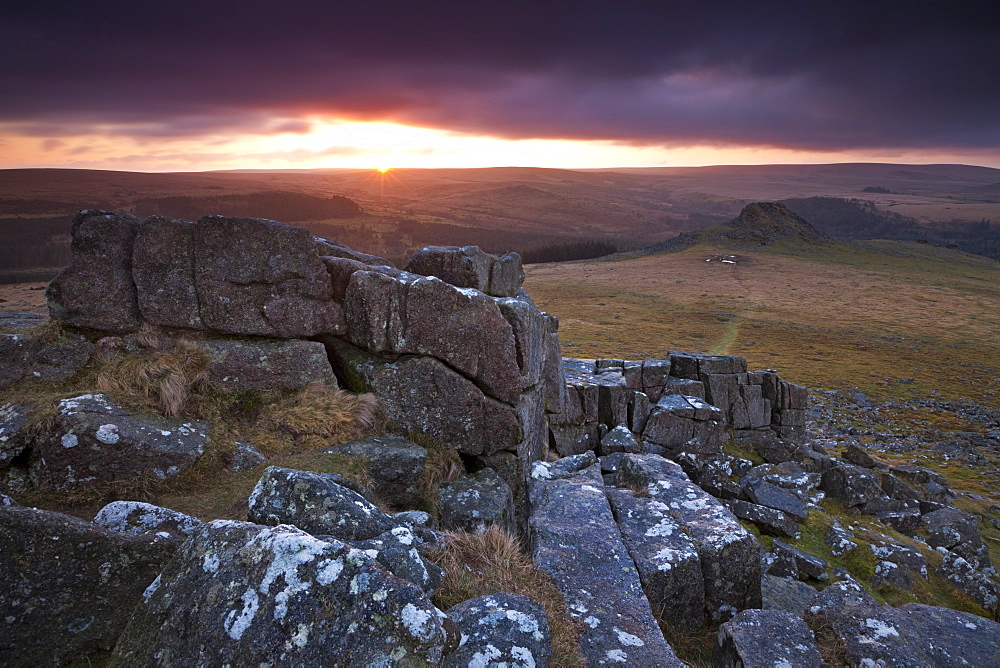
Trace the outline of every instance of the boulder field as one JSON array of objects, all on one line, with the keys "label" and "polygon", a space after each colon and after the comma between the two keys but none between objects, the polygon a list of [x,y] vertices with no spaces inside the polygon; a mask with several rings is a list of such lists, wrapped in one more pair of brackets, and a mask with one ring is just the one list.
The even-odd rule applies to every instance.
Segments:
[{"label": "boulder field", "polygon": [[[496,525],[511,531],[561,594],[585,665],[683,666],[668,638],[717,631],[711,662],[718,666],[818,666],[835,659],[853,665],[991,665],[1000,654],[1000,624],[983,616],[922,604],[882,605],[853,574],[794,544],[818,517],[827,518],[823,554],[838,559],[868,551],[875,566],[868,585],[909,592],[933,576],[995,616],[1000,610],[996,572],[979,532],[979,517],[955,508],[946,480],[931,470],[905,465],[888,468],[857,446],[837,457],[806,432],[808,392],[770,370],[750,370],[742,357],[671,352],[656,360],[562,358],[556,318],[538,310],[525,289],[518,255],[492,256],[475,247],[430,247],[415,254],[403,268],[276,221],[209,216],[196,222],[83,210],[73,219],[73,260],[47,288],[51,316],[64,330],[54,343],[31,318],[11,319],[0,335],[0,387],[72,378],[100,351],[103,338],[153,327],[173,333],[204,333],[190,344],[205,352],[205,382],[221,388],[296,390],[315,383],[376,396],[389,433],[329,446],[331,452],[371,462],[368,487],[334,474],[267,466],[247,502],[246,521],[198,519],[140,501],[115,501],[88,521],[18,505],[17,497],[35,489],[71,493],[95,484],[173,478],[199,461],[210,442],[210,423],[151,415],[115,404],[102,393],[62,397],[42,430],[31,422],[36,405],[0,405],[0,655],[5,665],[41,665],[101,658],[113,665],[547,666],[552,658],[550,621],[538,601],[501,591],[440,610],[431,601],[446,575],[429,557],[447,539],[441,530],[479,532]],[[415,509],[427,454],[416,435],[456,451],[465,470],[435,490],[440,508],[433,516]],[[227,469],[236,472],[263,468],[267,459],[250,444],[236,443]],[[825,514],[825,498],[886,529],[878,536]],[[406,510],[389,514],[373,502],[378,497]]]}]

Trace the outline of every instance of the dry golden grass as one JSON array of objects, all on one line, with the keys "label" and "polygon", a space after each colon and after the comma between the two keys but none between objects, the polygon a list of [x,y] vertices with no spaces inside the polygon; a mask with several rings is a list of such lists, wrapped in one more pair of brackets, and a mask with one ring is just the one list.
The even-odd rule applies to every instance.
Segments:
[{"label": "dry golden grass", "polygon": [[[310,450],[349,440],[377,430],[384,422],[376,396],[372,394],[358,395],[314,383],[299,392],[279,400],[268,406],[259,423],[261,429],[278,436],[278,442],[294,443],[297,450]],[[289,449],[284,447],[271,448],[272,452]],[[291,438],[279,438],[284,435]]]},{"label": "dry golden grass", "polygon": [[711,657],[717,634],[717,627],[710,627],[694,632],[681,632],[661,622],[660,626],[667,642],[681,660],[689,666],[697,668],[707,668],[712,665]]},{"label": "dry golden grass", "polygon": [[417,486],[419,496],[422,501],[422,509],[429,513],[436,521],[440,516],[440,497],[437,490],[441,485],[452,481],[465,473],[464,465],[456,450],[448,446],[439,440],[424,434],[412,432],[407,437],[412,441],[425,448],[427,456],[422,474]]},{"label": "dry golden grass", "polygon": [[[34,407],[27,428],[41,434],[51,432],[60,400],[84,394],[105,393],[117,404],[127,409],[210,421],[211,425],[205,453],[194,466],[176,478],[165,481],[146,479],[92,485],[76,490],[54,493],[43,490],[20,496],[18,501],[90,519],[104,503],[127,498],[162,503],[208,520],[216,517],[239,518],[245,514],[245,501],[261,471],[233,475],[223,470],[238,441],[253,444],[268,458],[271,464],[340,473],[366,484],[368,462],[360,459],[312,452],[350,439],[381,432],[383,418],[375,395],[358,395],[315,384],[296,392],[232,391],[201,381],[210,359],[194,342],[151,328],[123,337],[105,337],[98,346],[100,352],[71,379],[55,384],[28,378],[0,391],[0,402]],[[48,322],[31,333],[58,338],[59,328]]]},{"label": "dry golden grass", "polygon": [[432,600],[442,611],[471,598],[503,592],[525,595],[540,603],[547,613],[552,637],[552,666],[564,667],[584,665],[577,644],[579,633],[576,623],[566,613],[563,598],[546,574],[534,566],[530,558],[521,548],[516,538],[502,529],[494,526],[481,533],[444,532],[444,545],[431,553],[429,557],[446,571],[445,581]]},{"label": "dry golden grass", "polygon": [[744,355],[753,368],[775,368],[787,379],[814,387],[846,389],[856,386],[874,398],[925,396],[934,390],[947,399],[969,398],[1000,409],[1000,387],[992,380],[1000,374],[1000,263],[919,244],[874,241],[865,246],[836,243],[827,248],[777,249],[738,253],[736,266],[705,259],[733,253],[725,248],[699,246],[680,252],[612,261],[528,266],[525,286],[540,308],[561,317],[560,334],[564,355],[583,357],[662,357],[671,349]]},{"label": "dry golden grass", "polygon": [[145,329],[122,340],[122,346],[130,344],[140,348],[135,352],[118,355],[112,350],[106,350],[105,360],[97,376],[96,389],[132,404],[154,406],[165,416],[171,417],[180,413],[187,403],[193,388],[202,378],[211,361],[210,355],[194,343],[185,339],[174,339],[151,329]]}]

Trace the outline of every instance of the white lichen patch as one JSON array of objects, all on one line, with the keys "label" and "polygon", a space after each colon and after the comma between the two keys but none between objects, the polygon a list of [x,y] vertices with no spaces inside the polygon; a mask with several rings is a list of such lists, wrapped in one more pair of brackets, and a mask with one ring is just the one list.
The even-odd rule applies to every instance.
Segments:
[{"label": "white lichen patch", "polygon": [[108,445],[112,445],[116,443],[120,440],[119,427],[114,424],[106,424],[100,426],[95,433],[95,438],[99,441]]},{"label": "white lichen patch", "polygon": [[434,628],[430,621],[437,618],[430,610],[422,610],[409,602],[401,611],[401,620],[408,633],[415,638],[420,639],[424,639],[428,638],[432,635]]},{"label": "white lichen patch", "polygon": [[873,631],[872,636],[865,636],[859,639],[859,642],[863,644],[875,644],[883,639],[890,637],[899,637],[899,633],[897,629],[881,620],[870,618],[864,620],[864,627]]},{"label": "white lichen patch", "polygon": [[624,646],[641,647],[645,645],[645,642],[636,636],[626,632],[616,627],[613,628],[613,629],[618,638],[620,643]]},{"label": "white lichen patch", "polygon": [[468,663],[469,668],[486,668],[494,663],[494,661],[502,657],[502,652],[493,645],[488,645],[480,652],[475,652]]},{"label": "white lichen patch", "polygon": [[259,597],[256,591],[251,587],[242,595],[241,599],[244,605],[241,611],[231,610],[227,616],[223,624],[225,630],[230,637],[234,640],[239,640],[252,622],[256,614],[259,607]]},{"label": "white lichen patch", "polygon": [[101,394],[87,394],[76,397],[60,400],[59,405],[61,415],[69,415],[76,411],[84,401],[93,401],[101,404],[102,408],[110,409],[106,396]]},{"label": "white lichen patch", "polygon": [[297,627],[295,632],[289,639],[286,644],[287,649],[302,649],[308,642],[309,635],[312,627],[308,624],[301,623]]},{"label": "white lichen patch", "polygon": [[536,664],[534,657],[530,650],[527,648],[516,646],[511,647],[511,656],[517,663],[514,665],[518,668],[535,668]]},{"label": "white lichen patch", "polygon": [[282,619],[286,615],[289,599],[293,596],[310,588],[311,582],[300,580],[298,572],[300,566],[311,561],[328,549],[329,544],[318,540],[308,534],[288,525],[280,525],[267,531],[261,532],[248,543],[247,548],[259,550],[270,559],[268,568],[258,588],[261,594],[268,594],[272,585],[280,578],[285,587],[274,596],[274,619]]},{"label": "white lichen patch", "polygon": [[79,442],[77,435],[72,433],[66,433],[61,438],[61,443],[64,448],[72,448],[77,446]]},{"label": "white lichen patch", "polygon": [[595,629],[600,623],[599,619],[591,615],[584,619],[583,621],[586,625],[592,629]]},{"label": "white lichen patch", "polygon": [[391,530],[391,534],[396,537],[399,543],[406,546],[412,545],[415,541],[415,537],[408,527],[396,527]]},{"label": "white lichen patch", "polygon": [[550,467],[544,462],[540,461],[536,461],[532,464],[531,477],[535,479],[551,479],[551,474]]},{"label": "white lichen patch", "polygon": [[160,586],[161,582],[161,575],[157,575],[153,582],[144,590],[143,595],[144,600],[148,602],[150,598],[157,590]]},{"label": "white lichen patch", "polygon": [[507,610],[505,613],[506,618],[516,624],[519,631],[526,634],[534,634],[539,632],[539,625],[537,620],[533,616],[517,610]]},{"label": "white lichen patch", "polygon": [[672,536],[677,525],[673,520],[668,519],[664,519],[652,526],[645,532],[645,536],[650,537],[667,537]]},{"label": "white lichen patch", "polygon": [[626,663],[628,660],[628,655],[623,651],[619,649],[611,650],[606,653],[607,659],[613,662],[620,663]]},{"label": "white lichen patch", "polygon": [[344,567],[343,561],[339,558],[320,562],[317,572],[316,579],[319,584],[326,586],[337,580]]},{"label": "white lichen patch", "polygon": [[202,568],[205,573],[214,573],[218,571],[220,565],[220,561],[218,555],[213,553],[206,553],[203,558],[202,563]]}]

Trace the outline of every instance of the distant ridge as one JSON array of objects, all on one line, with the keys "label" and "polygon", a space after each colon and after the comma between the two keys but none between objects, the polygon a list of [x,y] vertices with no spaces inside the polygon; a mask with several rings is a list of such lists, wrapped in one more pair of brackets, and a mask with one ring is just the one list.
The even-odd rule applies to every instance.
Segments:
[{"label": "distant ridge", "polygon": [[741,250],[750,250],[783,242],[799,245],[825,244],[831,238],[816,229],[808,222],[782,204],[770,202],[757,202],[746,205],[736,218],[724,224],[682,234],[674,238],[639,249],[636,254],[652,254],[682,250],[700,243],[711,243]]}]

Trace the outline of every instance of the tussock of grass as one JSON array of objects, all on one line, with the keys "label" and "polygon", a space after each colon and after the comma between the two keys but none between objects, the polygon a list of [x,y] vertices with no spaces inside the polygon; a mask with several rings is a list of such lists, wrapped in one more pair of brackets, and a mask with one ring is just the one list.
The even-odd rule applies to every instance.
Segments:
[{"label": "tussock of grass", "polygon": [[824,617],[807,614],[804,619],[813,632],[823,665],[833,667],[849,666],[846,647],[831,623]]},{"label": "tussock of grass", "polygon": [[422,502],[421,509],[429,513],[436,520],[440,518],[440,498],[437,491],[440,486],[454,480],[466,472],[463,462],[455,449],[428,435],[412,432],[407,437],[428,451],[423,473],[417,485],[418,495]]},{"label": "tussock of grass", "polygon": [[384,418],[380,412],[377,397],[371,393],[358,395],[313,383],[297,393],[280,400],[269,406],[261,422],[261,427],[275,434],[288,435],[300,450],[310,450],[359,437],[374,430],[382,425]]},{"label": "tussock of grass", "polygon": [[515,536],[498,527],[492,527],[481,533],[444,532],[444,545],[430,553],[429,557],[446,571],[445,581],[433,598],[435,605],[444,610],[471,598],[503,592],[525,595],[540,603],[547,613],[552,637],[552,667],[584,666],[577,644],[579,632],[575,623],[567,614],[562,596],[545,573],[535,567],[530,558],[521,548]]},{"label": "tussock of grass", "polygon": [[185,406],[196,383],[200,381],[211,361],[210,355],[193,343],[184,339],[171,340],[151,332],[144,332],[135,336],[136,341],[147,345],[144,350],[122,356],[112,356],[105,361],[97,376],[95,389],[131,404],[154,407],[167,417],[178,415]]},{"label": "tussock of grass", "polygon": [[681,660],[690,666],[698,668],[707,668],[712,665],[711,658],[717,635],[717,627],[714,626],[697,631],[689,632],[683,632],[675,629],[669,625],[661,622],[660,627],[667,642]]}]

